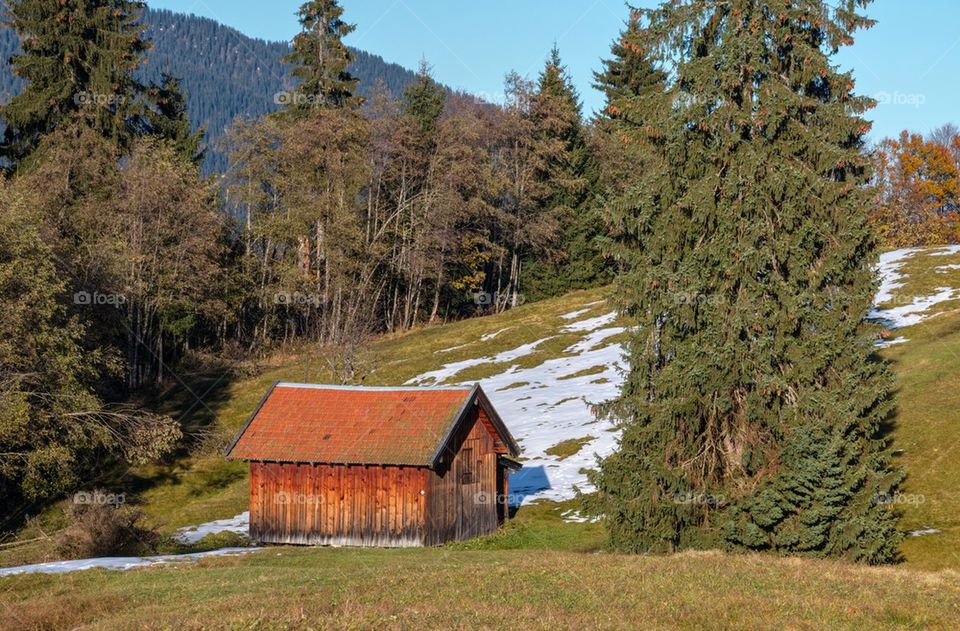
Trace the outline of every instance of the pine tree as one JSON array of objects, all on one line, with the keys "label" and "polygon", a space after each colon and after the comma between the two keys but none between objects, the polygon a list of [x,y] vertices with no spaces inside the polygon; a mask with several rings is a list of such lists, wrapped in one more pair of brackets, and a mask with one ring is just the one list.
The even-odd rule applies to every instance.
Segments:
[{"label": "pine tree", "polygon": [[[628,117],[644,110],[641,99],[656,99],[665,91],[666,77],[643,47],[643,33],[639,13],[632,11],[627,27],[611,47],[611,57],[603,61],[604,71],[594,73],[594,87],[606,95],[606,106],[597,116],[595,122],[596,158],[600,166],[600,188],[608,199],[620,194],[636,179],[637,173],[660,167],[653,159],[653,153],[637,131],[644,125],[643,120],[629,120]],[[625,136],[630,142],[624,142]]]},{"label": "pine tree", "polygon": [[205,131],[203,128],[191,132],[191,125],[187,109],[187,100],[178,79],[168,73],[163,73],[160,85],[149,88],[148,95],[153,104],[153,108],[148,115],[151,133],[170,142],[179,155],[188,161],[198,165],[203,161],[206,152],[202,147]]},{"label": "pine tree", "polygon": [[8,3],[9,21],[21,37],[22,52],[10,60],[16,75],[28,82],[26,88],[0,111],[7,124],[2,155],[15,163],[36,149],[40,135],[48,133],[72,117],[81,116],[103,136],[124,144],[128,143],[138,122],[139,100],[142,88],[131,74],[142,62],[150,44],[142,37],[145,27],[139,21],[139,14],[146,4],[136,0],[12,0]]},{"label": "pine tree", "polygon": [[559,241],[554,245],[552,257],[530,257],[524,263],[523,291],[530,300],[557,295],[576,287],[584,287],[597,280],[604,265],[594,239],[600,229],[599,217],[590,205],[595,175],[583,125],[579,96],[563,63],[558,49],[554,47],[540,75],[530,109],[533,149],[536,154],[537,203],[541,212],[551,216],[560,227]]},{"label": "pine tree", "polygon": [[607,105],[600,115],[600,124],[623,119],[623,114],[630,112],[630,101],[651,91],[662,91],[666,77],[664,73],[656,67],[652,59],[643,49],[643,32],[638,11],[632,11],[627,27],[611,47],[611,58],[603,60],[603,71],[594,73],[594,87],[604,93]]},{"label": "pine tree", "polygon": [[341,39],[355,30],[355,26],[342,21],[343,10],[336,0],[311,0],[301,5],[298,14],[302,30],[294,39],[291,53],[284,58],[284,62],[296,65],[292,73],[300,82],[299,94],[289,100],[288,110],[299,112],[308,111],[316,107],[355,107],[360,105],[361,99],[356,95],[357,81],[347,70],[354,56]]},{"label": "pine tree", "polygon": [[621,310],[638,323],[628,346],[630,371],[620,397],[606,408],[624,428],[619,449],[593,478],[615,548],[634,551],[661,551],[687,547],[721,546],[815,556],[834,556],[876,563],[894,560],[899,539],[894,512],[880,499],[893,495],[902,476],[889,463],[883,424],[892,407],[892,377],[886,366],[873,358],[872,334],[864,319],[872,303],[875,241],[867,222],[869,163],[864,154],[864,136],[871,126],[861,117],[872,101],[853,94],[854,78],[830,65],[831,56],[872,22],[858,12],[865,0],[842,0],[835,9],[820,0],[671,1],[643,14],[648,23],[638,44],[670,69],[670,88],[660,96],[632,100],[626,107],[622,141],[648,145],[664,167],[640,173],[613,207],[616,252],[624,267],[615,295]]},{"label": "pine tree", "polygon": [[447,91],[432,78],[430,67],[426,60],[422,60],[419,67],[415,80],[406,86],[403,96],[403,106],[404,112],[415,120],[421,134],[428,134],[434,130],[446,104],[447,96]]}]

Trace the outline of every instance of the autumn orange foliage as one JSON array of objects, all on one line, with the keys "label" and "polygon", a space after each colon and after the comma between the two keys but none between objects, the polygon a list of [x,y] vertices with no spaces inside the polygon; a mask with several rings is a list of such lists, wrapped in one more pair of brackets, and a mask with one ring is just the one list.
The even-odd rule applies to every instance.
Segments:
[{"label": "autumn orange foliage", "polygon": [[929,138],[905,131],[896,139],[888,139],[881,142],[874,155],[876,192],[876,203],[872,217],[882,241],[888,246],[903,247],[956,243],[960,238],[960,136],[955,128],[949,126],[937,131]]}]

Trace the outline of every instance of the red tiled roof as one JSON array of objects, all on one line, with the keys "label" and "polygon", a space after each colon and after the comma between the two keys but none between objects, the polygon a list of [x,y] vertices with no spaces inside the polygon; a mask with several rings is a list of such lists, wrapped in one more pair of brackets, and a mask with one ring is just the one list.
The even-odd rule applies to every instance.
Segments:
[{"label": "red tiled roof", "polygon": [[227,454],[230,459],[294,462],[431,466],[440,445],[447,437],[460,412],[472,398],[471,388],[372,388],[325,386],[280,383],[273,387]]}]

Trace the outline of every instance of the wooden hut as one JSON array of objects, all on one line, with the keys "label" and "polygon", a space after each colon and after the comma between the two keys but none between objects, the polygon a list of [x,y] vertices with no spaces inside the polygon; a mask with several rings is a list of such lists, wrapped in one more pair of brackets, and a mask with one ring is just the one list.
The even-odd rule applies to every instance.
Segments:
[{"label": "wooden hut", "polygon": [[517,445],[480,386],[441,388],[382,388],[276,383],[267,393],[226,453],[228,459],[250,461],[250,535],[253,540],[268,543],[376,546],[430,546],[492,534],[507,517],[508,473],[519,468]]}]

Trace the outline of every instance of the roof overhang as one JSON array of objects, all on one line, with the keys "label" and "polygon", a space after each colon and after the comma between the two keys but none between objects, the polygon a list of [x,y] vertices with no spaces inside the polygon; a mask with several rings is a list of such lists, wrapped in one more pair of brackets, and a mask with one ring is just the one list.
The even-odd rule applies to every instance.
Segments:
[{"label": "roof overhang", "polygon": [[247,460],[243,459],[235,458],[230,455],[233,450],[273,392],[281,382],[276,380],[263,396],[258,404],[239,431],[229,447],[225,450],[224,455],[227,460]]},{"label": "roof overhang", "polygon": [[517,471],[523,468],[523,464],[519,460],[512,456],[502,454],[498,456],[498,462],[504,465],[504,466],[512,471]]}]

